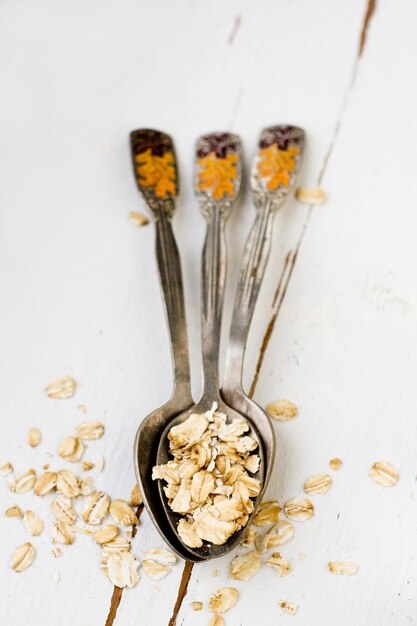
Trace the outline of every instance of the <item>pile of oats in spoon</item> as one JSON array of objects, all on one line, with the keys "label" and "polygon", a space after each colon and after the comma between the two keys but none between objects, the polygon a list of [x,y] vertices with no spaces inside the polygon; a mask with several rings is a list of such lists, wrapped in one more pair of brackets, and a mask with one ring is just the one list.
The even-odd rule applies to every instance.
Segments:
[{"label": "pile of oats in spoon", "polygon": [[168,434],[170,453],[174,457],[165,464],[153,466],[152,480],[160,479],[166,483],[163,489],[171,509],[181,516],[178,523],[178,533],[185,545],[194,548],[202,547],[204,541],[217,545],[222,545],[237,531],[247,524],[250,515],[254,508],[253,499],[260,493],[260,481],[251,475],[258,473],[260,458],[256,451],[258,445],[255,439],[245,434],[249,431],[249,424],[243,419],[228,423],[226,414],[217,410],[217,403],[213,403],[211,410],[201,414],[192,414],[183,422],[171,428]]}]

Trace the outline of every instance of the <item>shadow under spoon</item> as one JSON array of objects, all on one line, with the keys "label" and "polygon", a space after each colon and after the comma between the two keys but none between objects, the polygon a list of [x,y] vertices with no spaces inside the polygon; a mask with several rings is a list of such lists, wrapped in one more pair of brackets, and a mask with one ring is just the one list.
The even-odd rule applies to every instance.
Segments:
[{"label": "shadow under spoon", "polygon": [[246,345],[253,314],[271,250],[273,218],[278,209],[282,206],[294,186],[300,167],[304,144],[304,131],[297,127],[286,125],[280,125],[264,129],[261,134],[258,149],[253,165],[251,179],[252,194],[256,210],[256,216],[245,246],[232,316],[226,362],[224,381],[221,390],[221,394],[226,403],[240,413],[248,417],[256,426],[263,441],[265,453],[265,467],[264,480],[261,496],[265,490],[271,475],[275,453],[275,435],[269,418],[265,411],[244,392],[242,385],[242,372]]},{"label": "shadow under spoon", "polygon": [[156,462],[157,448],[162,434],[166,426],[174,416],[181,413],[193,404],[190,383],[190,372],[188,343],[181,268],[179,254],[172,228],[171,222],[175,209],[175,199],[178,194],[178,176],[174,146],[171,137],[157,130],[141,129],[132,132],[130,136],[134,172],[137,185],[149,208],[155,225],[156,235],[156,254],[170,339],[173,369],[173,390],[170,400],[143,419],[137,431],[134,447],[134,463],[136,476],[146,510],[158,531],[174,552],[186,559],[192,556],[167,522],[165,512],[156,485],[151,481],[152,469]]}]

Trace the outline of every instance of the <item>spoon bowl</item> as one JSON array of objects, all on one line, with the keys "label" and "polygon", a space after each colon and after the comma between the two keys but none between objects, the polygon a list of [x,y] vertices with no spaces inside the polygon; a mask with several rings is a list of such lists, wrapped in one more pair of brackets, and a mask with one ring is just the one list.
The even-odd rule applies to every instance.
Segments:
[{"label": "spoon bowl", "polygon": [[[241,542],[261,501],[263,489],[262,488],[260,494],[253,499],[254,509],[245,525],[231,536],[225,544],[217,545],[204,543],[201,548],[187,548],[195,561],[217,558],[225,555]],[[259,470],[250,476],[260,481],[262,486],[265,479],[265,457],[263,439],[251,419],[245,414],[240,414],[228,405],[218,396],[215,400],[218,406],[216,410],[227,414],[228,423],[244,419],[249,426],[249,430],[245,433],[257,441],[258,445],[256,452],[260,458]],[[209,404],[210,400],[204,398],[198,404],[175,418],[164,428],[157,452],[157,465],[165,464],[172,458],[170,452],[168,434],[171,428],[183,422],[193,413],[204,413],[210,408]],[[158,485],[160,497],[164,505],[166,516],[173,533],[177,536],[177,526],[182,516],[172,511],[168,505],[168,500],[164,492],[162,481],[158,480]]]}]

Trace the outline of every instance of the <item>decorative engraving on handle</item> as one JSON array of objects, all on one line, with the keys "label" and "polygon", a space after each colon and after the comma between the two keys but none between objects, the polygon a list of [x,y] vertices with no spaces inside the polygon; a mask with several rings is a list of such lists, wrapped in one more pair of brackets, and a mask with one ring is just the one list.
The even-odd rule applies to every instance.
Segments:
[{"label": "decorative engraving on handle", "polygon": [[165,304],[167,322],[170,332],[175,384],[184,382],[189,383],[190,377],[190,372],[186,318],[180,260],[177,245],[173,233],[170,218],[162,209],[156,222],[156,252]]},{"label": "decorative engraving on handle", "polygon": [[240,382],[247,339],[256,303],[271,249],[273,215],[283,203],[293,187],[300,167],[305,135],[302,129],[287,125],[269,127],[263,130],[259,141],[258,152],[253,163],[251,179],[253,198],[256,209],[255,221],[247,239],[241,266],[241,271],[237,288],[230,331],[229,346],[227,353],[224,387],[230,390]]},{"label": "decorative engraving on handle", "polygon": [[241,277],[242,291],[238,306],[241,310],[246,311],[253,296],[253,290],[256,284],[262,279],[265,267],[269,256],[270,248],[270,233],[267,233],[268,227],[272,225],[270,220],[271,210],[270,203],[267,201],[262,211],[258,211],[255,222],[250,232],[242,264],[242,279]]},{"label": "decorative engraving on handle", "polygon": [[153,129],[141,129],[132,132],[130,136],[132,162],[137,185],[152,213],[156,229],[156,253],[168,327],[170,335],[171,351],[174,374],[174,393],[180,390],[190,397],[190,371],[188,345],[181,267],[178,249],[172,229],[171,220],[175,210],[175,198],[178,194],[179,186],[174,144],[169,135]]},{"label": "decorative engraving on handle", "polygon": [[219,206],[222,215],[226,220],[230,213],[233,202],[239,193],[242,173],[241,152],[241,143],[238,136],[230,133],[214,133],[200,137],[197,143],[196,158],[195,190],[203,213],[207,219],[214,206]]},{"label": "decorative engraving on handle", "polygon": [[162,208],[168,215],[172,216],[175,208],[173,199],[178,195],[179,187],[175,152],[173,142],[170,136],[162,132],[150,129],[140,129],[131,133],[131,153],[136,182],[139,189],[153,213],[154,218],[158,219],[158,215]]},{"label": "decorative engraving on handle", "polygon": [[241,175],[241,143],[238,137],[229,133],[214,133],[200,137],[197,143],[195,188],[202,212],[207,221],[207,231],[202,254],[202,337],[204,397],[213,399],[218,396],[219,384],[219,355],[224,292],[226,279],[227,257],[225,234],[225,223],[230,214],[233,203],[240,189]]},{"label": "decorative engraving on handle", "polygon": [[269,194],[273,204],[279,206],[293,186],[299,169],[301,156],[303,151],[305,135],[304,131],[298,127],[286,125],[278,125],[263,130],[258,145],[258,152],[254,160],[251,175],[251,181],[256,207],[262,205],[265,194]]}]

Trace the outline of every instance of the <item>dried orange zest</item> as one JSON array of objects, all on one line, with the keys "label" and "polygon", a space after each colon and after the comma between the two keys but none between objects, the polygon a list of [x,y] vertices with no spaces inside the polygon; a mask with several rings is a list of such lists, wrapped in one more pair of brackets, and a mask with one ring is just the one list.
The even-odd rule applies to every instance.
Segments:
[{"label": "dried orange zest", "polygon": [[259,153],[260,159],[257,168],[258,177],[265,180],[269,190],[273,191],[277,189],[280,184],[285,187],[288,187],[290,180],[289,174],[295,170],[296,163],[295,158],[299,153],[299,148],[296,146],[291,146],[286,150],[280,150],[275,143],[267,148],[261,149]]},{"label": "dried orange zest", "polygon": [[213,151],[208,156],[201,158],[198,162],[198,189],[201,191],[210,191],[214,200],[220,200],[225,196],[229,196],[233,195],[234,189],[234,184],[237,175],[236,166],[238,159],[237,155],[232,153],[225,158],[218,158]]},{"label": "dried orange zest", "polygon": [[151,148],[146,151],[136,155],[135,160],[137,164],[136,169],[138,176],[138,184],[145,188],[153,188],[156,196],[160,198],[165,198],[169,195],[175,195],[176,187],[175,185],[176,175],[174,164],[174,156],[172,152],[166,152],[162,157],[152,154]]}]

